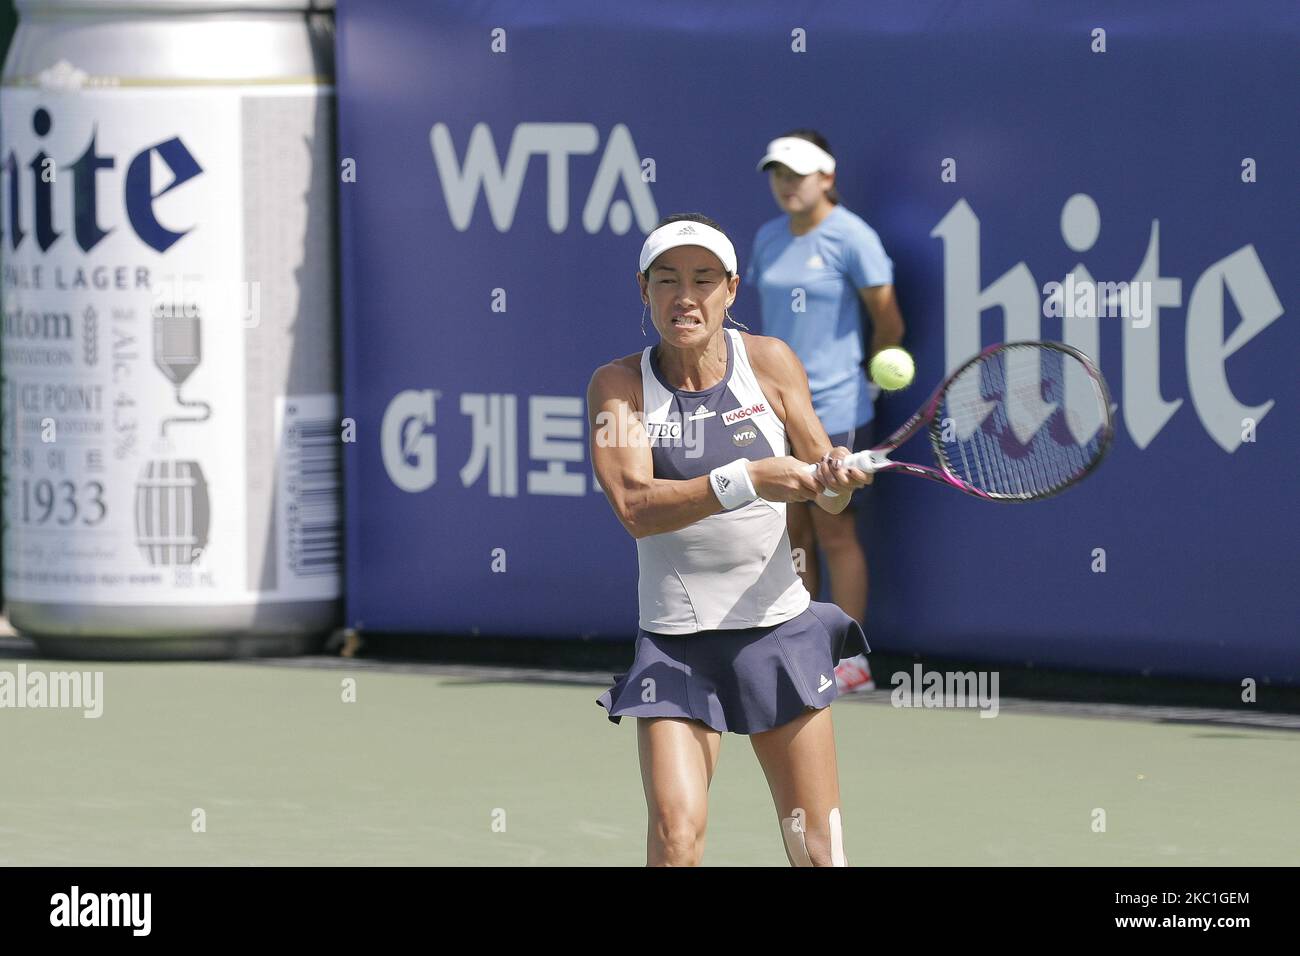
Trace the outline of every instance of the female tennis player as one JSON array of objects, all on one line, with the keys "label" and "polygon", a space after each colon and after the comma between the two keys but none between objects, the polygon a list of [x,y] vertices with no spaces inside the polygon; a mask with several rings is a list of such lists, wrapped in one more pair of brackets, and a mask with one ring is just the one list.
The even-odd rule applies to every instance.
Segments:
[{"label": "female tennis player", "polygon": [[[826,139],[814,130],[798,129],[771,141],[757,168],[768,171],[772,195],[783,214],[763,224],[757,232],[746,279],[758,292],[762,332],[787,342],[807,370],[814,409],[834,444],[858,451],[872,446],[874,399],[879,390],[865,373],[871,357],[884,348],[900,345],[905,330],[893,289],[893,265],[874,230],[840,203],[835,186],[836,163]],[[866,505],[869,492],[857,493],[847,509],[833,513],[795,501],[787,510],[790,539],[801,560],[806,587],[815,598],[821,586],[820,548],[829,567],[831,599],[854,619],[865,622],[868,592],[867,560],[857,533],[854,509]],[[838,664],[835,677],[842,691],[874,689],[865,655]],[[864,307],[872,322],[870,348],[865,345],[862,324]]]},{"label": "female tennis player", "polygon": [[[774,799],[789,862],[795,866],[846,865],[830,704],[838,693],[832,671],[840,657],[870,650],[860,625],[834,605],[813,601],[793,565],[784,512],[789,502],[811,503],[830,514],[845,507],[853,491],[871,482],[870,474],[840,464],[850,450],[833,446],[813,409],[806,376],[795,354],[780,340],[723,328],[740,282],[734,246],[716,223],[701,214],[669,216],[647,237],[640,254],[638,284],[660,342],[596,369],[588,389],[592,458],[596,476],[619,520],[636,540],[639,564],[639,627],[632,666],[598,700],[612,722],[636,716],[641,770],[648,810],[647,865],[698,865],[702,856],[707,815],[707,795],[724,732],[749,735]],[[815,476],[803,463],[819,463]]]}]

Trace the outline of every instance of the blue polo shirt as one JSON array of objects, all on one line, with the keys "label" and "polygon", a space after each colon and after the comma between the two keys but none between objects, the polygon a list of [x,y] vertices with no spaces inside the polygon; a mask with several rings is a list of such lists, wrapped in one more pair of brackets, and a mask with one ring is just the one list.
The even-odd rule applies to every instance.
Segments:
[{"label": "blue polo shirt", "polygon": [[[857,215],[838,204],[813,230],[799,237],[790,234],[787,214],[764,223],[758,230],[745,277],[746,283],[755,288],[760,299],[761,333],[781,338],[789,344],[807,370],[814,408],[829,435],[865,425],[874,415],[868,379],[862,365],[870,343],[864,340],[863,318],[868,316],[857,291],[863,287],[893,283],[893,265],[875,231]],[[794,296],[795,289],[804,290],[801,299]]]}]

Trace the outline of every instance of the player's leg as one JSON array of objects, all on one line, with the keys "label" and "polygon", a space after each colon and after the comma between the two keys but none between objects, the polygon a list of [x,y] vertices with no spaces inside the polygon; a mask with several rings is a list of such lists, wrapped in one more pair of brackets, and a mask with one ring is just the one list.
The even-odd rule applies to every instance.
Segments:
[{"label": "player's leg", "polygon": [[699,721],[662,717],[637,719],[639,756],[648,813],[647,842],[647,866],[699,866],[703,851],[707,816],[707,793],[719,756],[721,734]]},{"label": "player's leg", "polygon": [[787,526],[795,566],[812,598],[816,601],[820,588],[820,571],[813,523],[812,512],[822,510],[814,505],[803,502],[790,502],[786,504]]},{"label": "player's leg", "polygon": [[787,856],[792,866],[847,866],[839,805],[838,773],[830,707],[806,710],[798,717],[772,730],[750,736],[753,748],[767,779],[774,801]]}]

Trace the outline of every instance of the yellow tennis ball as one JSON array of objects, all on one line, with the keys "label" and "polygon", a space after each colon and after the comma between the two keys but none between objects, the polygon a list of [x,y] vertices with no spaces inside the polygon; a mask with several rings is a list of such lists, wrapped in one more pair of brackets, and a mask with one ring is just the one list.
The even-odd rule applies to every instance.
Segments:
[{"label": "yellow tennis ball", "polygon": [[885,390],[892,391],[904,388],[912,382],[915,371],[914,361],[906,350],[896,347],[882,349],[872,358],[869,367],[872,380]]}]

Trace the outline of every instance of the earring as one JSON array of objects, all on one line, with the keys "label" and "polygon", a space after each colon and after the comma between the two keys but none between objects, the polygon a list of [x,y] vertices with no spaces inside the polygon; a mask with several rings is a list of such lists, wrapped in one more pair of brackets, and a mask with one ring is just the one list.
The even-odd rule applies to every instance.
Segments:
[{"label": "earring", "polygon": [[746,331],[749,331],[747,326],[740,323],[731,316],[729,312],[729,307],[724,307],[724,319],[729,320],[734,324]]},{"label": "earring", "polygon": [[648,308],[648,304],[647,302],[643,308],[643,313],[641,319],[641,331],[644,337],[646,333],[644,326],[646,311]]}]

